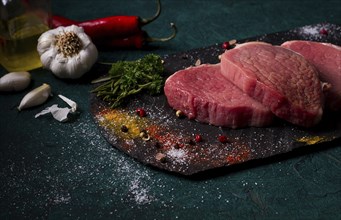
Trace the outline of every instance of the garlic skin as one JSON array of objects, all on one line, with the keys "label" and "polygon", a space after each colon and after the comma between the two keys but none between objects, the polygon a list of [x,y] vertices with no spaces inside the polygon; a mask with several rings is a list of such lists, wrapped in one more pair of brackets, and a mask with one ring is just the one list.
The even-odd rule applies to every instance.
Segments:
[{"label": "garlic skin", "polygon": [[62,95],[58,95],[62,100],[68,104],[71,108],[65,107],[66,108],[61,108],[56,104],[53,105],[43,110],[34,116],[37,118],[43,115],[45,115],[51,113],[54,119],[55,119],[60,122],[65,122],[69,120],[68,116],[70,112],[71,113],[75,113],[77,110],[77,103],[70,99]]},{"label": "garlic skin", "polygon": [[43,33],[38,40],[37,50],[44,68],[51,70],[53,74],[60,78],[68,79],[77,79],[90,70],[93,65],[97,60],[98,56],[98,50],[89,37],[82,28],[75,25],[64,27],[59,27],[55,29],[52,29]]},{"label": "garlic skin", "polygon": [[19,107],[18,105],[18,110],[20,111],[24,109],[36,106],[44,103],[52,93],[51,92],[51,86],[45,83],[39,87],[36,88],[25,95],[21,101]]},{"label": "garlic skin", "polygon": [[21,91],[28,87],[31,81],[31,77],[30,73],[26,72],[13,72],[5,74],[3,77],[0,78],[0,91],[8,92],[15,91]]}]

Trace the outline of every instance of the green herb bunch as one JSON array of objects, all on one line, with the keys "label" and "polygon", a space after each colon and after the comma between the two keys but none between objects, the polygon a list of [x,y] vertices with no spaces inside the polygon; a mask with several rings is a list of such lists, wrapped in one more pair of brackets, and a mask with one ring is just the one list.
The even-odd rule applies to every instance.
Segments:
[{"label": "green herb bunch", "polygon": [[135,61],[119,61],[112,64],[111,68],[108,73],[107,81],[93,90],[97,95],[97,96],[110,103],[112,108],[120,106],[126,98],[131,96],[142,92],[146,92],[151,95],[161,93],[164,84],[164,80],[161,74],[163,73],[164,69],[160,56],[153,54],[149,54],[144,57]]}]

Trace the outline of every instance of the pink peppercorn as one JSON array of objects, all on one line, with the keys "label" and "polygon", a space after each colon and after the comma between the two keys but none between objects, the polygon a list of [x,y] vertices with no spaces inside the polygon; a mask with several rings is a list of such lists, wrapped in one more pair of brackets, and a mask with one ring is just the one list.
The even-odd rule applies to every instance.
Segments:
[{"label": "pink peppercorn", "polygon": [[322,28],[319,33],[322,35],[328,35],[328,31],[326,29]]},{"label": "pink peppercorn", "polygon": [[229,42],[225,42],[222,44],[222,48],[225,49],[229,49],[231,45],[230,44]]},{"label": "pink peppercorn", "polygon": [[142,108],[137,108],[136,110],[136,114],[140,116],[141,117],[145,117],[146,115],[146,111]]},{"label": "pink peppercorn", "polygon": [[228,138],[224,135],[219,135],[218,137],[218,141],[222,143],[227,143],[228,142]]},{"label": "pink peppercorn", "polygon": [[202,140],[202,136],[198,134],[196,134],[195,137],[195,141],[197,142],[201,142]]}]

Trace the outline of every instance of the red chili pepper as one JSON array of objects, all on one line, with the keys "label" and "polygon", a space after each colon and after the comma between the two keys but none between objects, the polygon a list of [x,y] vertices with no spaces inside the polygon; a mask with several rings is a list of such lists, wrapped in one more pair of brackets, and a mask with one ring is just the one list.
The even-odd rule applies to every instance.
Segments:
[{"label": "red chili pepper", "polygon": [[164,42],[172,39],[176,36],[177,30],[176,26],[172,23],[171,22],[171,26],[173,30],[173,32],[169,37],[161,38],[153,38],[148,35],[145,31],[141,30],[133,35],[127,37],[121,38],[116,38],[98,39],[94,39],[94,41],[95,45],[101,49],[108,50],[108,49],[117,48],[135,48],[140,49],[144,47],[147,44],[151,42]]},{"label": "red chili pepper", "polygon": [[55,15],[53,15],[52,18],[52,27],[55,28],[61,26],[69,26],[74,24],[75,25],[79,24],[78,23],[78,22],[72,20],[61,16]]},{"label": "red chili pepper", "polygon": [[82,22],[75,21],[59,16],[52,16],[52,24],[54,28],[60,26],[68,26],[73,24],[84,28],[85,33],[89,35],[91,39],[102,38],[124,37],[132,35],[140,31],[141,27],[155,20],[160,15],[161,9],[161,5],[160,0],[157,0],[158,8],[156,13],[153,17],[145,19],[137,16],[111,16],[102,18],[94,19]]}]

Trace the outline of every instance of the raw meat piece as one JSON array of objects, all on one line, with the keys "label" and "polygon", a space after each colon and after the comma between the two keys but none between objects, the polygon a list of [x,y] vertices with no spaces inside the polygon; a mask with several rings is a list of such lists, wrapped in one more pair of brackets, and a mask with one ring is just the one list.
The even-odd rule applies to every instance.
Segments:
[{"label": "raw meat piece", "polygon": [[341,47],[332,44],[326,43],[322,43],[310,41],[289,41],[282,44],[281,46],[292,50],[304,56],[310,63],[316,67],[319,72],[319,76],[321,81],[329,83],[332,86],[325,92],[326,98],[326,106],[333,110],[341,110]]},{"label": "raw meat piece", "polygon": [[251,42],[242,44],[231,50],[227,50],[221,57],[221,62],[222,74],[248,95],[259,101],[265,106],[269,108],[275,115],[294,124],[307,127],[313,126],[319,122],[323,113],[322,105],[323,101],[322,89],[317,70],[300,55],[288,49],[281,47],[259,42]]},{"label": "raw meat piece", "polygon": [[220,64],[203,64],[203,65],[192,67],[176,72],[166,80],[164,89],[169,105],[176,110],[180,110],[190,119],[195,119],[198,121],[218,126],[237,128],[248,126],[265,126],[271,124],[274,115],[260,103],[251,98],[235,86],[221,74],[221,69]]}]

